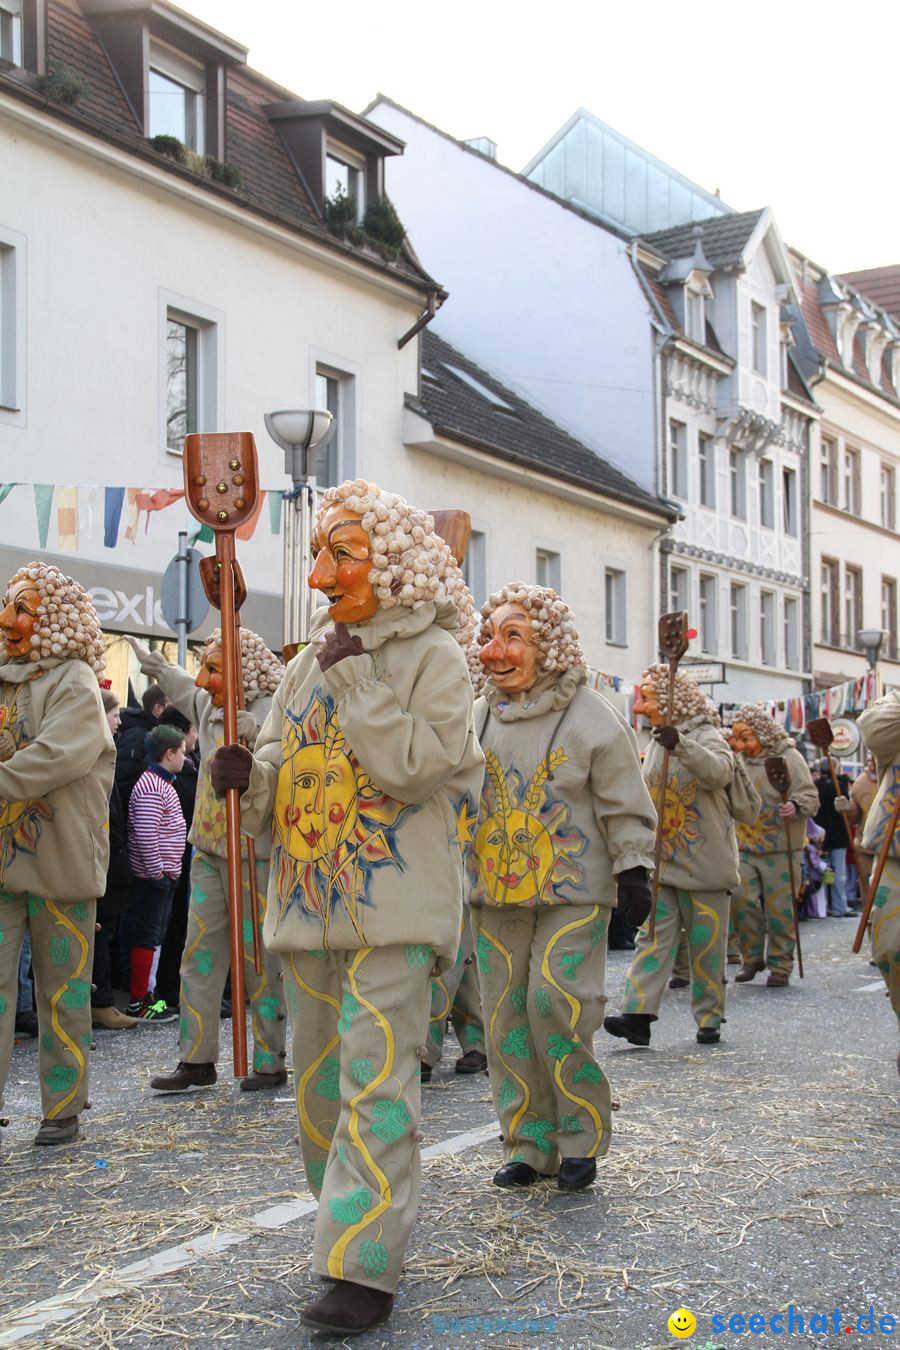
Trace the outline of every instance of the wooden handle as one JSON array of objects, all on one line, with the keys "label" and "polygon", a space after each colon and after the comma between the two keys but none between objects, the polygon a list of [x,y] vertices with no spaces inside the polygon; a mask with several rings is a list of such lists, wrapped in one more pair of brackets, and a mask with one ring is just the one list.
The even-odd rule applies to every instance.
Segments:
[{"label": "wooden handle", "polygon": [[865,901],[851,951],[859,953],[871,912],[893,839],[900,824],[900,788],[898,793],[876,863],[866,886]]},{"label": "wooden handle", "polygon": [[458,565],[462,566],[471,536],[471,518],[468,512],[460,509],[448,509],[430,512],[434,520],[435,532],[448,544]]}]

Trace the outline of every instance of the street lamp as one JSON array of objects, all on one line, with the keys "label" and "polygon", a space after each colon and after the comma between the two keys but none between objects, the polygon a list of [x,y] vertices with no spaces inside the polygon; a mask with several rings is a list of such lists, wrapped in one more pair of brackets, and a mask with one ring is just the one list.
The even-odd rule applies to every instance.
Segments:
[{"label": "street lamp", "polygon": [[[285,497],[283,528],[283,640],[285,648],[307,641],[311,608],[308,584],[312,523],[316,490],[314,453],[326,443],[334,429],[334,416],[325,409],[278,409],[265,415],[265,424],[270,436],[285,452],[285,471],[292,478],[293,488]],[[299,551],[299,578],[297,561]]]},{"label": "street lamp", "polygon": [[862,629],[857,632],[857,641],[865,652],[870,670],[874,678],[874,696],[878,697],[877,668],[878,655],[885,636],[884,629]]}]

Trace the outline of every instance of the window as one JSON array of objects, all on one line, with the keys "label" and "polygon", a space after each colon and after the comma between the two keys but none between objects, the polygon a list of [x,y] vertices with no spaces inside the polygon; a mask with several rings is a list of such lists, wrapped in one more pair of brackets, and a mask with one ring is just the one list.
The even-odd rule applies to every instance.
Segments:
[{"label": "window", "polygon": [[784,598],[783,624],[784,656],[786,669],[795,670],[800,668],[799,647],[799,605],[797,599],[790,597]]},{"label": "window", "polygon": [[845,630],[844,637],[847,648],[858,649],[857,633],[862,626],[862,572],[859,568],[847,565],[845,569],[844,600],[844,620]]},{"label": "window", "polygon": [[473,528],[462,566],[464,578],[473,596],[477,609],[483,605],[487,597],[486,574],[486,534],[482,531]]},{"label": "window", "polygon": [[605,568],[605,630],[607,643],[620,646],[627,645],[626,575],[623,570]]},{"label": "window", "polygon": [[885,529],[896,530],[896,486],[895,469],[891,466],[882,464],[880,470],[880,506],[881,524]]},{"label": "window", "polygon": [[688,570],[682,567],[672,566],[670,570],[670,596],[669,601],[670,611],[687,611],[689,607],[689,582],[690,578]]},{"label": "window", "polygon": [[701,574],[699,582],[700,626],[700,640],[702,650],[706,653],[716,653],[718,649],[717,616],[717,582],[715,576]]},{"label": "window", "polygon": [[698,436],[698,453],[700,476],[700,501],[703,506],[714,509],[716,505],[716,474],[715,441],[712,436],[701,432]]},{"label": "window", "polygon": [[881,626],[886,635],[884,642],[883,655],[889,659],[897,660],[897,583],[896,578],[882,576],[881,583]]},{"label": "window", "polygon": [[703,294],[686,287],[685,294],[685,330],[687,338],[699,344],[705,345],[705,303]]},{"label": "window", "polygon": [[198,329],[186,322],[171,317],[167,324],[166,362],[167,403],[166,408],[166,448],[180,454],[186,434],[198,431],[197,396],[198,358]]},{"label": "window", "polygon": [[835,560],[823,559],[821,566],[821,626],[822,642],[828,645],[839,646],[839,563]]},{"label": "window", "polygon": [[22,66],[22,0],[0,0],[0,58],[18,66]]},{"label": "window", "polygon": [[733,448],[729,452],[730,500],[731,515],[739,519],[746,519],[746,460],[745,453]]},{"label": "window", "polygon": [[340,195],[354,199],[356,206],[356,219],[361,222],[366,209],[365,190],[365,162],[363,158],[345,147],[329,142],[326,157],[325,195],[327,199]]},{"label": "window", "polygon": [[669,421],[669,480],[668,487],[670,494],[682,498],[687,498],[686,426],[678,421]]},{"label": "window", "polygon": [[201,154],[204,149],[203,107],[205,82],[203,68],[172,49],[153,42],[150,49],[148,80],[148,136],[166,135],[175,137],[191,150]]},{"label": "window", "polygon": [[759,513],[760,525],[771,529],[774,528],[775,507],[774,498],[774,467],[771,460],[761,459],[759,463]]},{"label": "window", "polygon": [[852,515],[859,516],[861,512],[860,455],[859,449],[846,448],[844,462],[844,480],[843,509]]},{"label": "window", "polygon": [[747,660],[748,650],[747,608],[747,589],[745,585],[732,583],[730,589],[730,610],[731,644],[732,656],[736,659]]},{"label": "window", "polygon": [[559,553],[542,548],[537,548],[535,556],[535,579],[537,585],[552,588],[558,592],[561,587],[561,561]]},{"label": "window", "polygon": [[315,406],[330,411],[334,419],[332,433],[326,442],[318,447],[315,453],[313,464],[318,488],[337,486],[349,475],[343,470],[348,457],[346,451],[350,430],[347,425],[349,414],[349,397],[348,388],[352,381],[352,377],[343,376],[337,372],[317,366],[315,380]]},{"label": "window", "polygon": [[776,664],[775,620],[775,604],[776,598],[774,592],[766,591],[760,591],[760,644],[762,664],[772,666]]},{"label": "window", "polygon": [[795,470],[790,468],[782,468],[782,512],[783,530],[785,534],[794,537],[798,537],[797,475]]},{"label": "window", "polygon": [[204,307],[201,314],[167,303],[165,293],[161,293],[161,386],[160,395],[162,430],[161,441],[165,453],[182,454],[184,436],[190,432],[214,432],[221,424],[221,384],[218,371],[219,334],[223,319],[222,313]]},{"label": "window", "polygon": [[0,228],[0,409],[21,416],[24,411],[25,387],[24,371],[25,345],[25,235]]},{"label": "window", "polygon": [[837,444],[833,439],[823,436],[821,440],[820,457],[820,500],[825,504],[837,505]]},{"label": "window", "polygon": [[752,364],[754,371],[763,375],[767,375],[767,318],[765,306],[751,301],[751,330]]}]

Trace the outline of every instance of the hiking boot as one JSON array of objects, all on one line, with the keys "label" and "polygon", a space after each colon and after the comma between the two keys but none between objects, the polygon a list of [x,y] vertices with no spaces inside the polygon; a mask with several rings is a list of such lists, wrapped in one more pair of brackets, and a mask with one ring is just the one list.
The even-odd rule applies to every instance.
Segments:
[{"label": "hiking boot", "polygon": [[320,1330],[343,1335],[354,1335],[365,1331],[386,1319],[392,1311],[394,1300],[394,1293],[339,1279],[327,1294],[301,1311],[300,1320],[304,1325]]},{"label": "hiking boot", "polygon": [[92,1008],[92,1026],[110,1030],[118,1030],[131,1028],[137,1025],[140,1019],[136,1016],[130,1016],[120,1012],[116,1007],[106,1007]]},{"label": "hiking boot", "polygon": [[246,1077],[240,1080],[240,1092],[252,1092],[270,1089],[287,1084],[287,1072],[284,1068],[271,1073],[254,1070]]},{"label": "hiking boot", "polygon": [[787,987],[789,983],[789,975],[785,972],[778,970],[771,970],[766,981],[766,986],[772,988],[780,988]]},{"label": "hiking boot", "polygon": [[175,1071],[168,1075],[158,1075],[151,1079],[150,1087],[158,1092],[175,1093],[200,1088],[213,1086],[217,1080],[215,1065],[211,1063],[194,1064],[179,1062]]},{"label": "hiking boot", "polygon": [[487,1055],[475,1049],[470,1049],[455,1062],[455,1073],[460,1074],[475,1074],[487,1071]]},{"label": "hiking boot", "polygon": [[66,1118],[43,1119],[34,1141],[34,1145],[53,1145],[71,1142],[79,1136],[79,1117],[75,1115]]},{"label": "hiking boot", "polygon": [[648,1046],[650,1042],[650,1032],[651,1016],[646,1014],[622,1014],[606,1017],[603,1023],[604,1029],[611,1035],[625,1039],[631,1044],[639,1046]]},{"label": "hiking boot", "polygon": [[688,987],[690,982],[688,979],[678,976],[673,976],[668,983],[669,990],[674,990]]},{"label": "hiking boot", "polygon": [[511,1188],[523,1186],[530,1186],[543,1179],[547,1179],[553,1174],[543,1174],[523,1161],[513,1161],[505,1164],[496,1172],[492,1183],[502,1188]]},{"label": "hiking boot", "polygon": [[168,1007],[163,999],[155,1000],[149,995],[142,1000],[129,1002],[125,1010],[125,1015],[141,1021],[161,1023],[168,1023],[178,1020],[179,1014],[177,1010]]},{"label": "hiking boot", "polygon": [[560,1162],[557,1182],[559,1190],[568,1191],[580,1191],[591,1185],[596,1180],[596,1160],[592,1158],[563,1158]]},{"label": "hiking boot", "polygon": [[720,1032],[718,1028],[708,1027],[703,1028],[699,1028],[696,1034],[696,1039],[699,1044],[712,1044],[720,1042]]},{"label": "hiking boot", "polygon": [[744,962],[734,978],[736,983],[748,982],[753,980],[756,973],[763,971],[765,968],[764,960],[750,963]]}]

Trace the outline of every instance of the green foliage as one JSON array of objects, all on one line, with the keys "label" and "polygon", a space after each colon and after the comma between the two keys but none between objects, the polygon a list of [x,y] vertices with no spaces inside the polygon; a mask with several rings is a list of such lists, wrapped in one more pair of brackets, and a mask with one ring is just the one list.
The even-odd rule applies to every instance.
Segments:
[{"label": "green foliage", "polygon": [[90,984],[86,981],[79,979],[70,979],[66,989],[61,998],[63,1005],[71,1009],[84,1008],[90,1001]]},{"label": "green foliage", "polygon": [[554,1033],[548,1036],[547,1047],[547,1052],[550,1057],[558,1060],[562,1060],[578,1047],[578,1041],[567,1038],[558,1033]]},{"label": "green foliage", "polygon": [[372,1131],[383,1143],[395,1143],[401,1138],[412,1118],[404,1103],[398,1100],[382,1099],[374,1103]]},{"label": "green foliage", "polygon": [[70,956],[70,942],[68,938],[64,937],[56,937],[51,939],[50,944],[50,955],[52,964],[59,968],[63,968],[69,964]]},{"label": "green foliage", "polygon": [[314,1094],[329,1100],[338,1100],[340,1096],[340,1060],[335,1056],[329,1055],[322,1062],[319,1078],[314,1089]]},{"label": "green foliage", "polygon": [[186,164],[187,153],[186,148],[182,142],[176,137],[168,135],[158,135],[150,139],[150,144],[157,152],[182,164]]},{"label": "green foliage", "polygon": [[366,1086],[375,1076],[375,1072],[371,1059],[367,1058],[358,1058],[351,1061],[350,1072],[352,1079],[360,1086]]},{"label": "green foliage", "polygon": [[552,1012],[552,1001],[549,991],[545,988],[540,988],[534,992],[534,1002],[536,1010],[541,1017],[550,1017]]},{"label": "green foliage", "polygon": [[332,232],[346,235],[353,243],[361,243],[363,235],[358,223],[358,208],[356,196],[345,193],[339,186],[332,195],[326,199],[324,206],[325,223]]},{"label": "green foliage", "polygon": [[430,962],[432,958],[432,948],[426,944],[410,944],[405,947],[404,955],[407,966],[411,969],[421,968]]},{"label": "green foliage", "polygon": [[483,935],[479,935],[476,944],[476,959],[479,972],[486,974],[491,974],[490,966],[491,942]]},{"label": "green foliage", "polygon": [[63,62],[49,60],[47,73],[38,77],[37,86],[40,93],[50,101],[66,106],[72,107],[91,93],[91,85],[86,78]]},{"label": "green foliage", "polygon": [[563,953],[560,958],[560,966],[563,972],[568,979],[573,980],[577,979],[577,971],[579,966],[584,960],[584,953],[576,951]]},{"label": "green foliage", "polygon": [[388,1249],[380,1242],[368,1240],[361,1244],[360,1251],[360,1263],[367,1275],[371,1278],[378,1278],[383,1275],[387,1268],[389,1261]]},{"label": "green foliage", "polygon": [[211,949],[197,949],[193,954],[193,958],[198,973],[202,976],[208,975],[212,972],[214,964],[214,956]]},{"label": "green foliage", "polygon": [[505,1037],[501,1045],[501,1052],[523,1060],[529,1060],[532,1056],[528,1027],[526,1023],[511,1028]]},{"label": "green foliage", "polygon": [[368,238],[378,244],[383,252],[393,257],[398,256],[406,235],[406,231],[391,201],[385,196],[380,196],[368,205],[362,223],[362,229]]},{"label": "green foliage", "polygon": [[328,1201],[329,1208],[335,1222],[349,1225],[357,1223],[365,1212],[371,1208],[373,1200],[373,1194],[367,1187],[359,1186],[346,1196],[333,1198]]},{"label": "green foliage", "polygon": [[520,1127],[521,1135],[532,1140],[539,1151],[544,1154],[551,1154],[551,1145],[545,1136],[555,1129],[552,1121],[540,1119],[527,1122]]},{"label": "green foliage", "polygon": [[603,1079],[603,1074],[599,1067],[592,1062],[588,1061],[581,1065],[574,1075],[573,1082],[577,1084],[583,1081],[591,1083],[601,1082]]},{"label": "green foliage", "polygon": [[583,1127],[574,1113],[569,1113],[560,1117],[558,1125],[559,1134],[572,1135],[583,1133]]},{"label": "green foliage", "polygon": [[511,1001],[513,1008],[517,1014],[524,1015],[526,1010],[527,989],[525,985],[518,985],[511,990]]},{"label": "green foliage", "polygon": [[361,1011],[361,1006],[355,997],[349,993],[343,993],[340,1012],[337,1028],[341,1035],[346,1034],[353,1020]]},{"label": "green foliage", "polygon": [[204,160],[205,176],[229,188],[238,189],[242,187],[242,176],[240,168],[236,165],[226,161],[221,161],[210,155],[205,155]]},{"label": "green foliage", "polygon": [[259,1000],[257,1004],[257,1013],[265,1020],[276,1020],[281,1010],[281,1006],[278,999],[272,995],[268,995]]},{"label": "green foliage", "polygon": [[516,1089],[511,1079],[507,1077],[503,1079],[498,1092],[498,1103],[500,1108],[505,1110],[512,1104],[516,1097]]},{"label": "green foliage", "polygon": [[318,1190],[322,1185],[327,1164],[323,1161],[311,1161],[306,1168],[307,1178]]},{"label": "green foliage", "polygon": [[44,1076],[45,1085],[50,1092],[55,1094],[68,1091],[76,1082],[78,1075],[77,1070],[73,1067],[56,1064]]}]

